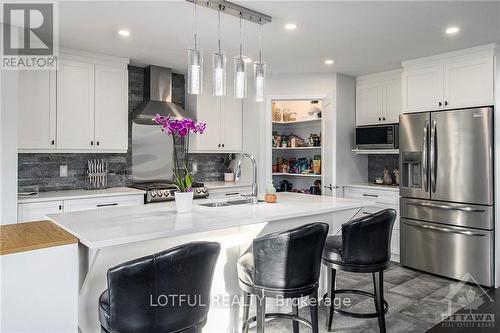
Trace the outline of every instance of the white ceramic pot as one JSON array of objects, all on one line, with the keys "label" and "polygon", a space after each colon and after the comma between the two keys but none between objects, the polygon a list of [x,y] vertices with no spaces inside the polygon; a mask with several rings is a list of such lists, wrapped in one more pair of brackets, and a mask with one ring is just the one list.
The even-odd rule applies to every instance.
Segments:
[{"label": "white ceramic pot", "polygon": [[190,213],[192,211],[192,207],[193,199],[194,192],[177,192],[177,190],[174,194],[177,213],[180,214]]},{"label": "white ceramic pot", "polygon": [[232,173],[224,173],[224,181],[227,182],[233,182],[234,180],[234,173],[230,172]]}]

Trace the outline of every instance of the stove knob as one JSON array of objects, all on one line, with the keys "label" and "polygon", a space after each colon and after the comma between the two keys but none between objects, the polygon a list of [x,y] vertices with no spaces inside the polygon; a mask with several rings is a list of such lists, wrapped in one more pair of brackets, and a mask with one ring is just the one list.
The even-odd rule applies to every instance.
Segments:
[{"label": "stove knob", "polygon": [[201,188],[197,188],[196,191],[197,195],[198,194],[202,193],[202,189]]},{"label": "stove knob", "polygon": [[157,194],[155,190],[151,190],[153,191],[150,191],[150,194],[152,198],[156,197]]},{"label": "stove knob", "polygon": [[163,197],[163,191],[161,190],[158,191],[158,196],[161,197]]},{"label": "stove knob", "polygon": [[208,189],[205,187],[203,187],[202,190],[203,193],[207,193]]},{"label": "stove knob", "polygon": [[170,196],[170,194],[169,190],[164,190],[164,197],[166,198]]}]

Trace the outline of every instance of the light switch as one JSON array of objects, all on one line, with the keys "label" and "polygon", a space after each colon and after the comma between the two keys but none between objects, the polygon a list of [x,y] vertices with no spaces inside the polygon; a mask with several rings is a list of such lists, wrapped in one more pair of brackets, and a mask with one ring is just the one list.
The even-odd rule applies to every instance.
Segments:
[{"label": "light switch", "polygon": [[68,169],[67,165],[60,165],[60,177],[68,177]]}]

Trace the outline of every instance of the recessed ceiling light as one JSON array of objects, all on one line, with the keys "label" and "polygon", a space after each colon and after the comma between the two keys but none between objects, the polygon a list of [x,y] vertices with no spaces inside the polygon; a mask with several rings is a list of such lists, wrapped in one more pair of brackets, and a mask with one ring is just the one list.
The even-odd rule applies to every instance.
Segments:
[{"label": "recessed ceiling light", "polygon": [[288,23],[290,24],[286,24],[285,27],[288,30],[295,30],[297,27],[297,25],[292,23]]},{"label": "recessed ceiling light", "polygon": [[130,31],[126,30],[119,30],[118,33],[120,36],[126,37],[130,36]]},{"label": "recessed ceiling light", "polygon": [[327,65],[331,65],[334,64],[334,60],[330,59],[328,59],[323,62]]},{"label": "recessed ceiling light", "polygon": [[449,27],[445,30],[446,34],[450,35],[458,33],[461,30],[458,27],[454,26],[450,27]]}]

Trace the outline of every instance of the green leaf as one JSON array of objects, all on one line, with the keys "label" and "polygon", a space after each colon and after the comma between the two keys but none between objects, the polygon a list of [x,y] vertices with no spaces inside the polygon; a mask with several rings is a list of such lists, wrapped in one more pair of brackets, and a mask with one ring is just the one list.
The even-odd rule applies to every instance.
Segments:
[{"label": "green leaf", "polygon": [[192,186],[192,182],[191,175],[188,173],[187,172],[185,178],[186,188],[191,188]]}]

